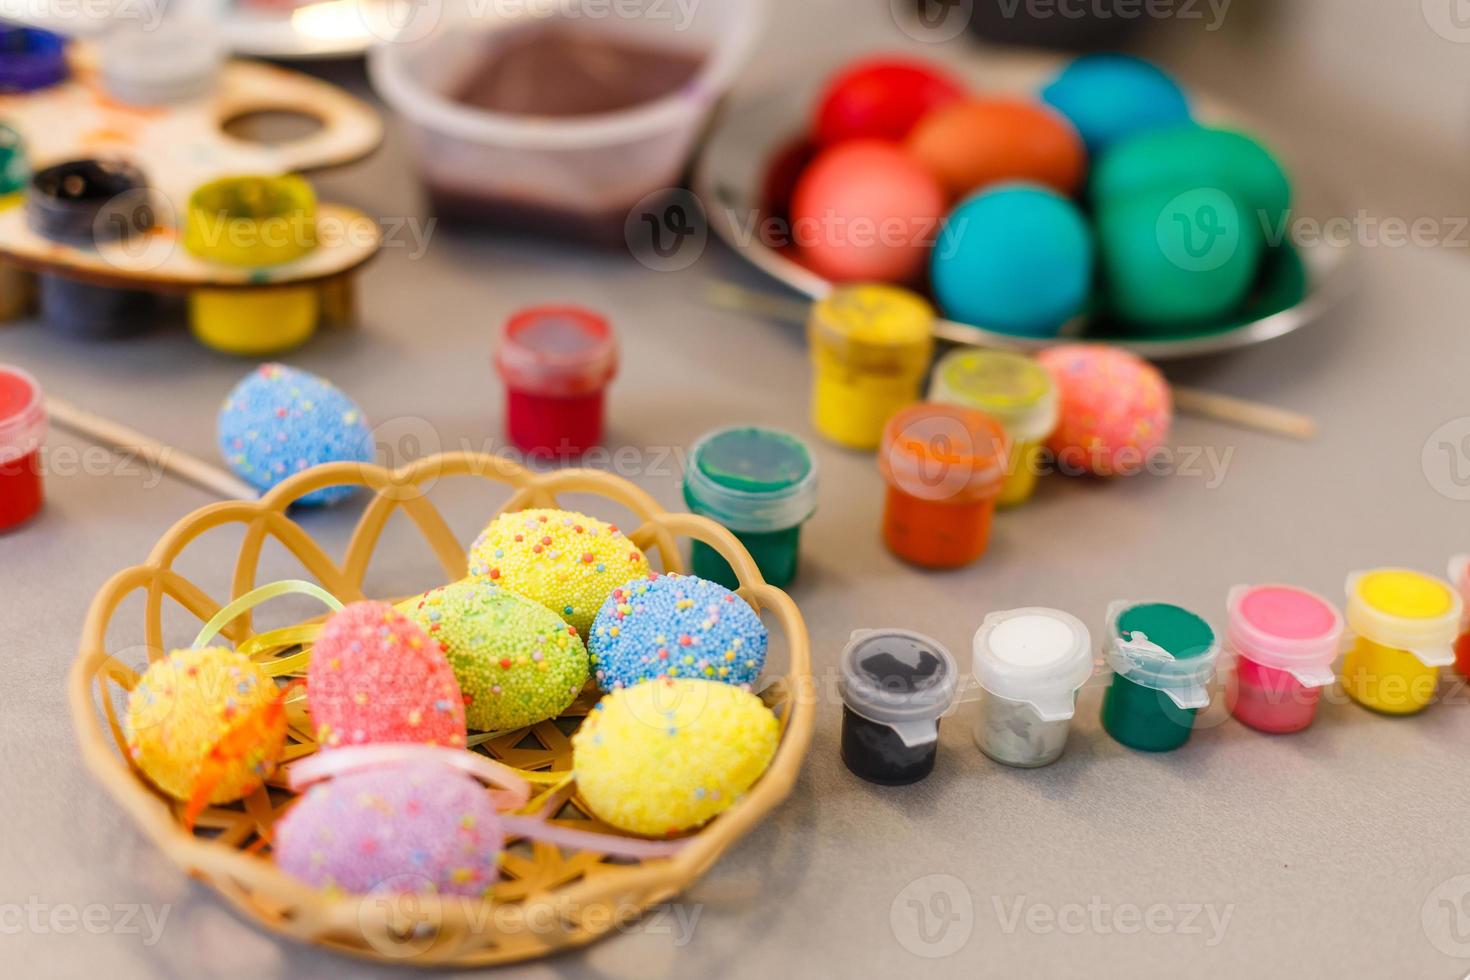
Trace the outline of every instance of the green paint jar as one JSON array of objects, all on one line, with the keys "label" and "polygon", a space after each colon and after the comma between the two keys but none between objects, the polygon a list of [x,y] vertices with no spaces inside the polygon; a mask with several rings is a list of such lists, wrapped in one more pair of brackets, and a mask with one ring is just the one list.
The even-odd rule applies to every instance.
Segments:
[{"label": "green paint jar", "polygon": [[[692,512],[713,519],[733,532],[753,558],[764,580],[783,589],[797,573],[800,529],[816,508],[817,464],[806,445],[794,436],[775,429],[746,426],[715,430],[699,438],[690,454],[683,486],[685,501]],[[693,574],[735,590],[740,582],[727,561],[713,548],[697,539],[693,544],[691,560]]]},{"label": "green paint jar", "polygon": [[1156,602],[1117,602],[1108,607],[1106,660],[1114,675],[1104,699],[1101,718],[1104,729],[1120,743],[1141,751],[1160,752],[1174,750],[1185,744],[1191,735],[1197,711],[1209,704],[1208,684],[1213,676],[1221,645],[1213,628],[1201,617],[1176,605]]}]

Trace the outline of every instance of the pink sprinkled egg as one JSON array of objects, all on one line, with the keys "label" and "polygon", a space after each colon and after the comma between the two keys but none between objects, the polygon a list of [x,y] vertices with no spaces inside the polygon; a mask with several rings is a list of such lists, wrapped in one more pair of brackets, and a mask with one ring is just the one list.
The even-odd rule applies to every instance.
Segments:
[{"label": "pink sprinkled egg", "polygon": [[1156,368],[1130,352],[1102,345],[1072,344],[1047,349],[1037,359],[1051,374],[1060,392],[1060,421],[1048,443],[1061,472],[1084,472],[1102,476],[1127,475],[1141,471],[1151,453],[1167,438],[1173,415],[1172,399],[1168,384]]}]

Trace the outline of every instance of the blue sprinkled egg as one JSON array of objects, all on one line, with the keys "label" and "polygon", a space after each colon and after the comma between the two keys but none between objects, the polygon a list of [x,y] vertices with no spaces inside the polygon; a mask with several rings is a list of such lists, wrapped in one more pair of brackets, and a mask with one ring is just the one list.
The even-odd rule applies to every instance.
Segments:
[{"label": "blue sprinkled egg", "polygon": [[595,678],[602,691],[611,691],[656,678],[697,678],[728,683],[750,690],[762,670],[768,646],[768,630],[753,609],[731,591],[713,581],[671,573],[652,578],[639,578],[612,592],[599,611],[590,630],[588,646]]},{"label": "blue sprinkled egg", "polygon": [[[308,372],[275,363],[263,364],[234,387],[220,408],[217,424],[219,450],[230,467],[241,479],[264,492],[293,474],[319,464],[340,461],[370,462],[373,458],[372,436],[365,416],[353,400],[328,381]],[[333,504],[356,491],[354,486],[325,487],[301,498],[297,503],[306,507]]]}]

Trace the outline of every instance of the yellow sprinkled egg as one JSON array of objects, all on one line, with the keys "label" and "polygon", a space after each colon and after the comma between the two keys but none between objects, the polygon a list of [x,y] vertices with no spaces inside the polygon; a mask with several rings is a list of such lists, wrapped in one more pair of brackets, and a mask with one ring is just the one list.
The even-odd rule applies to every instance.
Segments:
[{"label": "yellow sprinkled egg", "polygon": [[270,677],[245,655],[224,648],[178,649],[148,667],[129,697],[125,725],[129,755],[155,785],[177,799],[188,800],[199,786],[202,768],[212,762],[214,785],[208,800],[212,803],[228,803],[251,793],[273,771],[283,752],[286,728],[284,713],[276,710],[278,689]]},{"label": "yellow sprinkled egg", "polygon": [[662,678],[615,691],[601,700],[572,738],[577,789],[598,818],[615,827],[647,836],[660,836],[698,827],[728,808],[756,782],[774,757],[779,740],[779,721],[757,696],[731,685],[709,680]]},{"label": "yellow sprinkled egg", "polygon": [[469,567],[472,576],[483,577],[546,606],[585,636],[607,596],[615,589],[652,572],[645,554],[613,525],[571,510],[532,509],[500,515],[483,530],[470,551]]}]

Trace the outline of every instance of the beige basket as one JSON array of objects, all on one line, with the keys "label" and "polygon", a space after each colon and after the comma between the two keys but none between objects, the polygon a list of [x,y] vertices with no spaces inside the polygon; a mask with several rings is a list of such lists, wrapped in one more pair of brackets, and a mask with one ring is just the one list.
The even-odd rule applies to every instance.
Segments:
[{"label": "beige basket", "polygon": [[[622,479],[592,470],[565,470],[539,475],[495,456],[458,453],[430,457],[399,471],[351,463],[327,464],[289,478],[259,500],[218,503],[201,508],[174,526],[156,545],[146,563],[116,573],[93,599],[68,683],[70,708],[84,760],[95,776],[151,839],[182,868],[211,884],[240,911],[274,932],[363,957],[412,963],[480,966],[521,960],[588,943],[681,892],[790,792],[811,739],[814,709],[807,630],[789,596],[763,581],[749,555],[730,532],[703,517],[665,512],[648,494]],[[565,852],[545,843],[518,842],[502,856],[503,879],[488,899],[329,896],[284,874],[263,851],[269,846],[262,835],[289,805],[284,769],[241,804],[206,809],[192,834],[182,824],[183,805],[158,793],[129,762],[114,700],[137,682],[138,674],[106,650],[109,623],[122,600],[136,591],[145,592],[144,638],[151,660],[163,655],[162,600],[170,596],[203,623],[223,605],[174,570],[174,562],[194,539],[218,526],[237,522],[246,526],[233,574],[232,599],[256,587],[256,570],[267,537],[279,540],[323,587],[347,602],[363,598],[362,581],[388,518],[400,507],[413,521],[452,582],[466,575],[466,553],[421,488],[436,479],[469,475],[509,485],[514,493],[499,512],[555,506],[558,493],[591,493],[630,509],[644,522],[628,536],[670,571],[681,571],[678,538],[698,538],[725,555],[740,579],[739,594],[757,610],[770,609],[786,639],[789,672],[762,694],[782,720],[782,740],[770,768],[744,798],[700,830],[674,858],[614,863],[598,852]],[[375,492],[338,565],[285,512],[291,502],[321,487],[360,484]],[[549,722],[486,742],[479,750],[521,768],[552,771],[570,769],[570,742],[563,723]],[[291,717],[287,763],[313,751],[309,721],[299,707]],[[574,794],[557,821],[582,828],[616,833],[593,818]],[[253,635],[248,614],[227,627],[223,635],[238,644]],[[585,694],[563,717],[584,716],[593,699]]]}]

